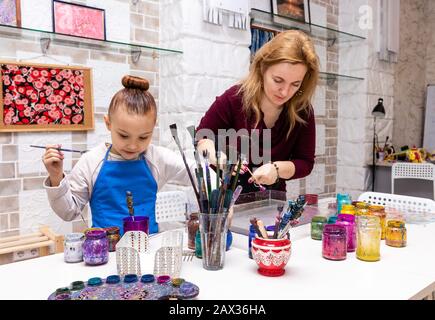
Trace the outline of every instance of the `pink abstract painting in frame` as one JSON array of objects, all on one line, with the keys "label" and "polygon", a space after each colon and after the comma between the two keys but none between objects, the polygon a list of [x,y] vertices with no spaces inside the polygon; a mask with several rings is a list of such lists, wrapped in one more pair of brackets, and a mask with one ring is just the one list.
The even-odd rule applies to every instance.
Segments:
[{"label": "pink abstract painting in frame", "polygon": [[105,10],[97,8],[76,4],[53,0],[53,24],[54,32],[62,34],[100,40],[106,40],[105,29]]}]

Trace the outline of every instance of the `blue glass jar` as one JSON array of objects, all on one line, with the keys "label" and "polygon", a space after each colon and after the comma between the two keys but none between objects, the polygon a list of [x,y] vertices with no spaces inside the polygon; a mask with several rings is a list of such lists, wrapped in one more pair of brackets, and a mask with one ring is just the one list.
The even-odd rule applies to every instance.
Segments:
[{"label": "blue glass jar", "polygon": [[341,213],[341,209],[343,204],[352,204],[352,201],[350,195],[346,193],[337,193],[336,199],[337,205],[337,211],[336,215],[340,214]]}]

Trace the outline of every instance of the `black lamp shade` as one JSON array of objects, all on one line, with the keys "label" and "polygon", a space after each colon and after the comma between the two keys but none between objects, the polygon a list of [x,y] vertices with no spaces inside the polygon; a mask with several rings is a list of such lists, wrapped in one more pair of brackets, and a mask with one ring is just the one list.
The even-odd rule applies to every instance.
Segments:
[{"label": "black lamp shade", "polygon": [[383,103],[383,99],[381,98],[379,98],[377,104],[372,111],[372,114],[374,117],[383,118],[385,117],[385,109]]}]

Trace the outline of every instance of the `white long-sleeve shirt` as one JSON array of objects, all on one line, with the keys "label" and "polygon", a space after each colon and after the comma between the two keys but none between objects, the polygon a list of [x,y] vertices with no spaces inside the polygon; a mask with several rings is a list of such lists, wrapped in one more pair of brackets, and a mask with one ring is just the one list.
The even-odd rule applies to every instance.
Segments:
[{"label": "white long-sleeve shirt", "polygon": [[[66,221],[72,221],[80,214],[92,196],[92,191],[101,168],[105,155],[110,144],[102,143],[84,154],[81,157],[69,174],[64,177],[58,186],[52,188],[48,176],[44,181],[44,188],[46,189],[50,205],[54,212],[62,219]],[[151,172],[157,183],[159,191],[166,183],[170,183],[191,186],[190,180],[181,156],[166,148],[158,146],[150,145],[145,153],[145,159]],[[107,160],[116,161],[125,161],[121,157],[110,152]],[[188,164],[193,175],[196,166],[194,161],[188,159]]]}]

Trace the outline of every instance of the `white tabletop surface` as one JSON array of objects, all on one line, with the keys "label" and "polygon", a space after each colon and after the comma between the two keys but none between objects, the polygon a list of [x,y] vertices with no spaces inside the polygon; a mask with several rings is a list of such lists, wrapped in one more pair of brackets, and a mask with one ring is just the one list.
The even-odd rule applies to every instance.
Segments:
[{"label": "white tabletop surface", "polygon": [[[347,259],[342,261],[330,261],[321,257],[321,241],[312,240],[309,235],[309,224],[293,229],[292,237],[292,254],[283,276],[274,278],[263,276],[257,273],[257,266],[254,260],[248,258],[247,247],[248,237],[234,234],[234,242],[232,248],[226,252],[224,269],[217,271],[207,271],[202,266],[202,260],[195,258],[191,261],[183,263],[180,277],[199,286],[200,292],[198,299],[211,299],[215,300],[228,299],[252,300],[258,299],[400,299],[421,298],[435,288],[435,252],[433,248],[435,241],[435,223],[427,225],[407,225],[408,233],[408,246],[403,248],[393,248],[381,243],[381,260],[377,262],[366,262],[358,260],[353,253],[348,253]],[[86,281],[92,277],[105,277],[117,273],[115,253],[111,253],[108,263],[102,266],[86,266],[83,262],[73,264],[65,263],[62,253],[0,266],[0,299],[45,299],[58,288],[67,286],[73,281],[79,280]],[[153,273],[154,253],[160,244],[161,235],[152,239],[151,253],[142,257],[142,274]]]}]

